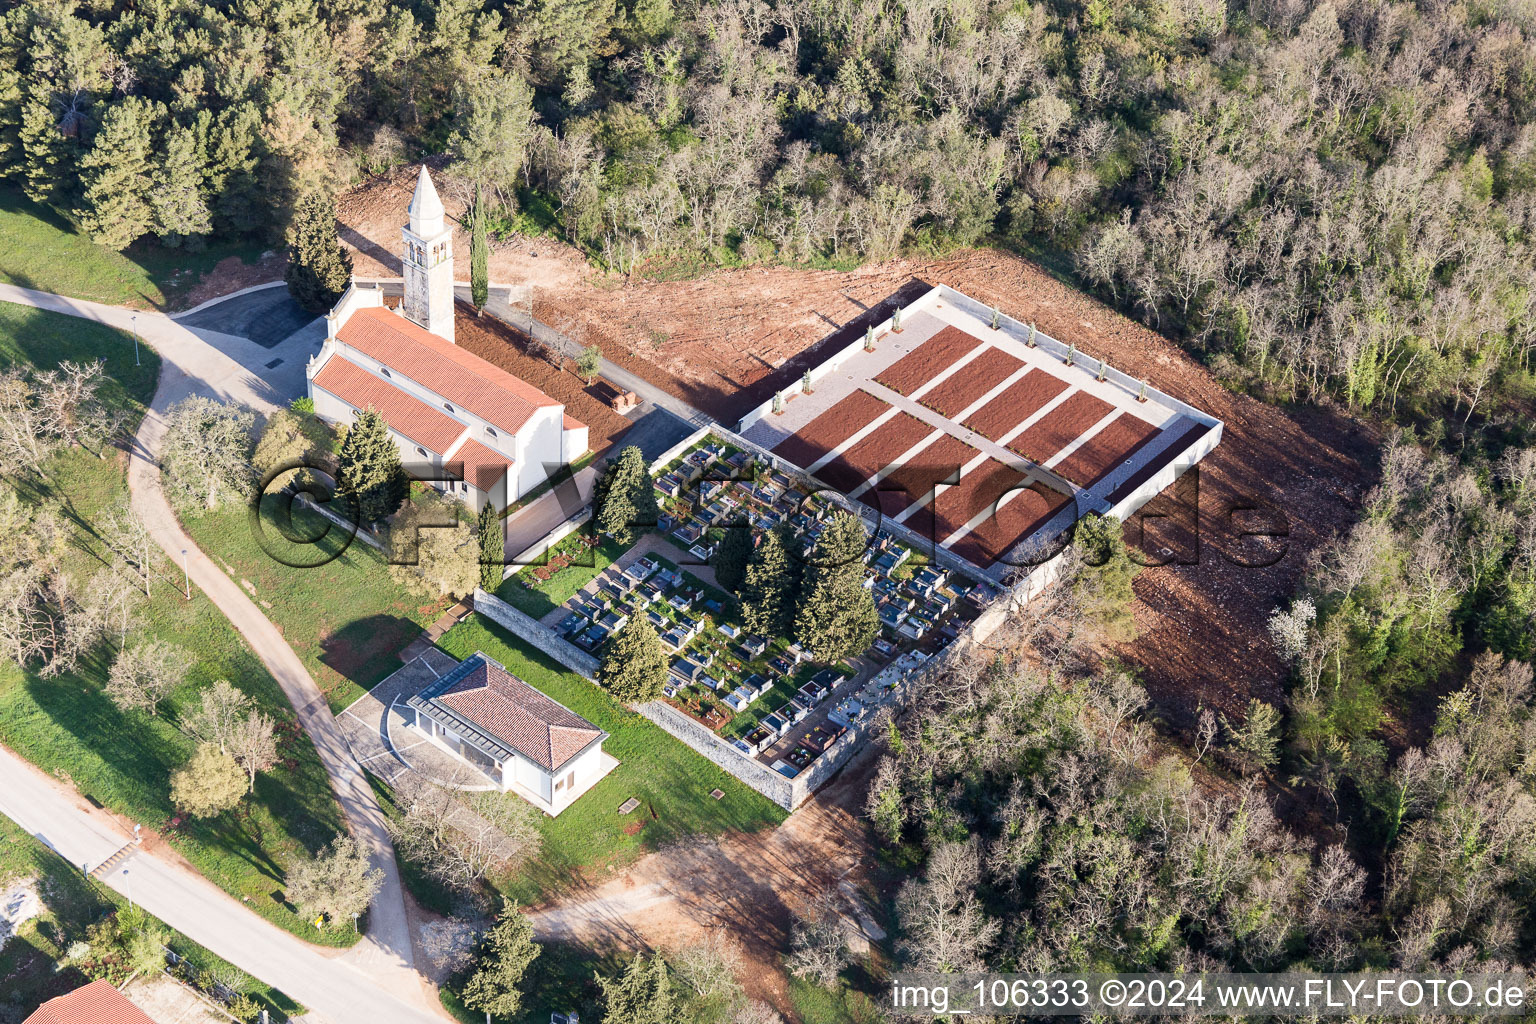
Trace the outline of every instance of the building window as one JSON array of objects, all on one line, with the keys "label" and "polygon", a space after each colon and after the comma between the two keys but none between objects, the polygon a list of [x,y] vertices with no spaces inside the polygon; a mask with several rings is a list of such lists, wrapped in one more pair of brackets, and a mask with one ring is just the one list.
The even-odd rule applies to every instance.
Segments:
[{"label": "building window", "polygon": [[428,452],[423,448],[418,446],[416,450],[423,458],[428,458],[429,456]]},{"label": "building window", "polygon": [[488,425],[484,428],[487,435],[494,438],[499,436],[496,430]]},{"label": "building window", "polygon": [[387,378],[392,378],[392,374],[388,368],[380,365],[380,373]]},{"label": "building window", "polygon": [[445,402],[443,406],[446,411],[451,414],[455,413],[454,407],[450,404]]},{"label": "building window", "polygon": [[564,780],[557,780],[554,785],[554,791],[557,792],[561,791],[565,786]]},{"label": "building window", "polygon": [[461,493],[468,493],[469,488],[467,482],[460,482],[460,489]]}]

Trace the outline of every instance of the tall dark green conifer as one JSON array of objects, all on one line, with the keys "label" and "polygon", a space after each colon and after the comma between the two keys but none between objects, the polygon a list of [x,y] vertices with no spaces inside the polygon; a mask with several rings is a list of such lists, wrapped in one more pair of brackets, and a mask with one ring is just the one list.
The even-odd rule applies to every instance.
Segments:
[{"label": "tall dark green conifer", "polygon": [[677,1019],[677,1008],[667,965],[658,953],[649,960],[637,952],[621,977],[611,979],[599,977],[604,999],[603,1024],[669,1024]]},{"label": "tall dark green conifer", "polygon": [[488,259],[489,255],[486,220],[482,190],[477,183],[472,221],[471,262],[471,280],[472,302],[477,309],[483,309],[488,299]]},{"label": "tall dark green conifer", "polygon": [[108,109],[90,149],[80,160],[82,194],[77,216],[83,230],[98,244],[121,250],[154,227],[155,217],[150,198],[154,190],[153,130],[163,108],[141,97],[129,96]]},{"label": "tall dark green conifer", "polygon": [[334,197],[314,190],[302,196],[296,205],[290,232],[289,261],[285,271],[285,280],[294,299],[306,310],[322,314],[333,305],[348,285],[352,269],[351,256],[341,247],[337,236]]},{"label": "tall dark green conifer", "polygon": [[653,626],[647,617],[642,614],[633,616],[612,638],[599,669],[598,682],[616,699],[625,704],[641,703],[658,698],[667,676],[668,659]]},{"label": "tall dark green conifer", "polygon": [[748,558],[740,590],[743,623],[749,631],[769,638],[789,635],[793,619],[794,599],[798,587],[799,565],[791,553],[794,542],[782,526],[769,531]]},{"label": "tall dark green conifer", "polygon": [[715,572],[716,581],[721,588],[733,594],[739,593],[745,581],[747,563],[753,551],[754,536],[751,527],[743,520],[736,520],[726,527],[724,536],[711,562]]},{"label": "tall dark green conifer", "polygon": [[858,517],[845,510],[834,514],[806,563],[795,618],[795,636],[819,661],[832,662],[858,654],[870,645],[878,632],[879,622],[871,592],[863,586],[864,568],[861,556],[868,542]]},{"label": "tall dark green conifer", "polygon": [[522,1007],[522,982],[528,968],[542,951],[535,941],[531,923],[527,917],[518,912],[517,904],[503,899],[503,908],[495,926],[485,935],[476,958],[476,966],[462,990],[463,1003],[470,1009],[500,1018],[511,1019],[517,1017]]},{"label": "tall dark green conifer", "polygon": [[489,592],[494,592],[502,581],[505,560],[504,533],[501,520],[494,503],[489,499],[479,513],[478,523],[481,569],[481,588]]},{"label": "tall dark green conifer", "polygon": [[598,532],[609,535],[621,544],[631,542],[637,531],[642,532],[655,527],[659,514],[654,484],[642,452],[636,445],[625,447],[608,466],[599,482],[594,498],[594,523]]},{"label": "tall dark green conifer", "polygon": [[407,493],[408,482],[402,468],[397,445],[391,436],[381,415],[372,408],[360,412],[342,442],[338,455],[338,479],[342,492],[355,495],[363,522],[368,523],[378,522],[398,510]]}]

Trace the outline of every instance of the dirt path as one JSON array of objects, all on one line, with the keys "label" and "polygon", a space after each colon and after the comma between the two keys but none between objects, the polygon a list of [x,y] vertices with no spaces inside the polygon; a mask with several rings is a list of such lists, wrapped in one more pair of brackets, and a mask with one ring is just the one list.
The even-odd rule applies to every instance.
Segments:
[{"label": "dirt path", "polygon": [[792,914],[810,899],[843,881],[862,883],[872,853],[858,812],[875,759],[866,756],[851,764],[837,780],[772,831],[729,836],[714,842],[678,846],[647,855],[622,875],[577,891],[554,905],[536,910],[530,915],[540,936],[597,945],[676,950],[722,932],[739,947],[745,962],[740,979],[750,996],[768,1001],[783,1011],[790,1009],[781,955],[788,946]]}]

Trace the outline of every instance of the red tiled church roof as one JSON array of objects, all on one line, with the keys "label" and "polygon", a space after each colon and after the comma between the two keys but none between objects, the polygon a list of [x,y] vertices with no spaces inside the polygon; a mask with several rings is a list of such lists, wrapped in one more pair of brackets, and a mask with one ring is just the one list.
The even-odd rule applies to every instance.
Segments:
[{"label": "red tiled church roof", "polygon": [[44,1002],[25,1020],[23,1024],[156,1024],[156,1022],[132,1003],[105,980],[97,980],[62,996]]},{"label": "red tiled church roof", "polygon": [[534,386],[455,345],[386,308],[357,309],[337,333],[340,340],[445,399],[501,429],[514,434],[527,423],[537,409],[562,405]]},{"label": "red tiled church roof", "polygon": [[390,428],[438,455],[444,455],[468,428],[441,411],[437,410],[392,384],[339,355],[331,355],[314,378],[315,385],[358,409],[373,408],[380,413]]},{"label": "red tiled church roof", "polygon": [[499,482],[513,464],[512,459],[470,438],[465,442],[448,458],[450,463],[463,462],[462,479],[483,491],[488,491]]}]

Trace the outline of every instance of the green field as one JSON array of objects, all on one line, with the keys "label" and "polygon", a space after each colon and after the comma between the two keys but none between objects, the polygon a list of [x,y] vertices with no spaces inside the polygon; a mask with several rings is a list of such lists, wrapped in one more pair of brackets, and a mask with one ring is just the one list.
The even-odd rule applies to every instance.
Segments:
[{"label": "green field", "polygon": [[[66,963],[69,946],[86,939],[88,926],[125,906],[123,897],[85,876],[7,818],[0,816],[0,890],[21,879],[35,879],[44,912],[25,923],[0,953],[0,1019],[21,1019],[40,1003],[73,990],[100,975],[100,969],[88,956]],[[197,966],[284,1016],[301,1014],[302,1008],[279,992],[249,977],[183,936],[173,932],[170,947]]]},{"label": "green field", "polygon": [[495,593],[519,610],[537,619],[563,604],[622,555],[631,545],[622,545],[605,536],[596,547],[587,546],[589,533],[584,527],[562,540],[551,549],[544,565],[551,564],[554,560],[569,557],[571,562],[543,581],[534,579],[539,566],[529,566],[506,578]]},{"label": "green field", "polygon": [[[423,599],[411,594],[390,576],[384,557],[360,539],[347,540],[346,533],[311,511],[298,511],[288,523],[276,498],[264,500],[260,524],[253,523],[248,508],[228,508],[199,516],[183,515],[183,525],[204,552],[240,580],[284,634],[327,697],[333,710],[340,711],[401,666],[399,652],[446,609],[448,601]],[[287,537],[319,538],[318,543],[293,543]]]},{"label": "green field", "polygon": [[234,256],[248,263],[260,258],[261,247],[248,242],[211,244],[195,252],[143,243],[122,252],[99,246],[77,232],[67,220],[49,208],[34,204],[14,188],[0,189],[0,282],[91,300],[148,309],[174,309],[185,294],[220,260]]},{"label": "green field", "polygon": [[[557,818],[540,818],[543,846],[538,858],[513,877],[493,880],[499,890],[524,905],[538,903],[597,873],[686,838],[711,836],[730,831],[754,831],[781,823],[788,814],[648,721],[624,708],[592,683],[563,668],[477,615],[449,630],[439,645],[461,660],[479,650],[505,665],[510,671],[611,734],[603,749],[622,763]],[[616,810],[629,797],[639,798],[641,807],[623,817]],[[708,796],[717,787],[726,793],[718,802]],[[625,833],[625,826],[641,826],[633,836]]]},{"label": "green field", "polygon": [[[136,637],[165,639],[194,655],[187,682],[166,701],[160,717],[119,711],[105,696],[104,685],[114,652],[109,647],[90,653],[75,671],[46,678],[12,664],[0,664],[0,742],[45,770],[71,781],[85,796],[146,827],[160,831],[199,871],[273,922],[310,939],[340,946],[356,941],[350,928],[318,936],[282,898],[283,869],[298,855],[318,849],[341,829],[342,819],[319,759],[277,684],[231,626],[200,592],[185,600],[177,567],[165,563],[148,600],[139,605]],[[189,757],[194,745],[173,723],[203,687],[217,679],[229,679],[278,721],[282,765],[258,779],[256,789],[235,810],[205,821],[179,821],[169,799],[169,775]],[[80,319],[0,305],[0,367],[19,361],[45,366],[62,359],[102,355],[120,384],[109,395],[128,409],[141,410],[153,391],[159,360],[147,348],[138,369],[121,333]],[[83,587],[105,563],[104,548],[91,527],[103,511],[126,497],[126,454],[109,448],[104,459],[76,448],[54,458],[37,477],[10,481],[29,503],[58,503],[71,534],[63,568]]]}]

